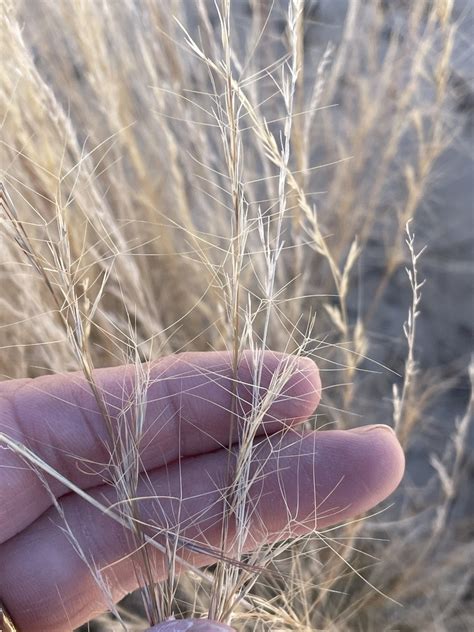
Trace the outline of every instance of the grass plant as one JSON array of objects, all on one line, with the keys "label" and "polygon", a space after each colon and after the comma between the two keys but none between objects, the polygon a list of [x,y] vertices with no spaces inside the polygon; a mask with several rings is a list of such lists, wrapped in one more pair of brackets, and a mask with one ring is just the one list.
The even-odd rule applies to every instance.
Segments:
[{"label": "grass plant", "polygon": [[[4,0],[1,13],[0,139],[0,374],[4,380],[81,370],[106,421],[111,449],[108,480],[119,498],[114,507],[105,507],[63,477],[61,482],[119,522],[130,536],[142,593],[111,609],[92,629],[137,630],[171,616],[207,615],[246,631],[473,630],[474,612],[468,608],[474,552],[465,515],[456,509],[464,496],[469,467],[467,443],[473,404],[472,396],[465,415],[446,430],[446,452],[431,456],[429,414],[446,384],[417,362],[417,328],[424,318],[420,260],[424,247],[415,240],[418,212],[438,159],[456,135],[450,86],[450,63],[456,31],[452,2],[444,0],[397,3],[348,1],[340,41],[308,41],[317,17],[302,0],[271,2],[144,0],[137,2]],[[421,486],[407,476],[392,506],[344,525],[248,552],[245,545],[253,509],[246,494],[263,469],[251,470],[257,427],[295,369],[295,360],[282,362],[265,397],[261,395],[263,352],[269,349],[312,357],[320,366],[324,384],[321,407],[307,426],[345,428],[372,421],[391,422],[408,453],[421,443],[433,474]],[[230,446],[220,550],[182,538],[179,521],[152,535],[145,529],[137,502],[142,428],[150,377],[147,363],[167,354],[195,350],[229,350],[233,369],[232,415],[240,433],[237,446]],[[112,423],[93,369],[125,363],[134,365],[134,391],[116,425]],[[400,313],[399,340],[394,342],[380,327],[389,306],[384,297],[406,267],[408,274]],[[243,413],[237,393],[243,350],[250,350],[253,374],[252,410]],[[1,433],[0,442],[21,454],[45,481],[62,476],[27,447]],[[216,562],[210,568],[179,574],[183,551],[199,547]],[[148,547],[159,547],[167,556],[168,580],[156,586]],[[84,554],[65,521],[64,528],[104,592],[109,591],[101,570]],[[364,288],[364,272],[376,258],[376,273]]]}]

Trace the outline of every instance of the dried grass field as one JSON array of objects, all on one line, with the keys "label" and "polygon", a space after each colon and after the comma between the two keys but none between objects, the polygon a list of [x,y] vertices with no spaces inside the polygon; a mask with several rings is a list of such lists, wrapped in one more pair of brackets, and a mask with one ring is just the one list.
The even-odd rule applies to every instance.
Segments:
[{"label": "dried grass field", "polygon": [[[175,352],[228,350],[236,362],[244,349],[281,351],[313,358],[321,369],[322,403],[306,426],[324,431],[380,422],[392,425],[407,455],[406,475],[394,496],[362,518],[248,553],[236,545],[237,565],[220,558],[202,572],[175,573],[179,524],[165,537],[170,575],[157,587],[147,570],[147,540],[134,514],[135,476],[139,463],[140,426],[124,427],[111,460],[122,520],[143,563],[143,589],[80,630],[145,630],[150,610],[162,617],[215,615],[243,632],[340,631],[467,632],[474,629],[474,461],[472,332],[474,239],[472,138],[474,101],[472,67],[473,6],[471,2],[354,0],[3,0],[0,20],[0,380],[82,371],[93,389],[93,369],[130,363],[136,367],[137,393],[133,404],[139,411],[141,364]],[[244,538],[254,430],[251,426],[236,446],[241,472],[232,483],[228,503]],[[27,458],[47,481],[55,474],[29,452]],[[89,558],[90,571],[100,585],[102,572]],[[0,446],[7,447],[0,410]]]}]

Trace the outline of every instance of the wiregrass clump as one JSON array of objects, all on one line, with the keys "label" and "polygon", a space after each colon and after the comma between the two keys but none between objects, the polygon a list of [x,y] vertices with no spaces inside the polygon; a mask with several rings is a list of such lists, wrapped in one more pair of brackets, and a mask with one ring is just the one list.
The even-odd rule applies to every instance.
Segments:
[{"label": "wiregrass clump", "polygon": [[[346,428],[362,420],[390,421],[406,449],[423,432],[423,416],[440,390],[416,365],[416,325],[420,309],[419,251],[411,227],[435,163],[456,132],[450,113],[449,66],[455,33],[451,2],[419,2],[399,8],[402,22],[385,32],[391,9],[383,2],[348,2],[341,41],[308,40],[312,22],[301,0],[290,0],[283,13],[273,3],[205,2],[22,2],[2,9],[2,46],[7,53],[0,76],[2,112],[1,165],[2,186],[0,372],[6,379],[81,369],[107,422],[108,413],[92,369],[130,362],[135,368],[135,388],[118,429],[107,423],[113,452],[109,479],[122,503],[120,509],[100,506],[128,530],[136,548],[136,568],[142,583],[141,605],[110,607],[115,617],[104,622],[105,629],[139,629],[173,615],[209,614],[242,630],[379,630],[387,625],[409,629],[469,629],[474,617],[463,608],[473,573],[465,564],[474,553],[461,518],[451,511],[466,469],[464,450],[471,410],[457,424],[445,455],[432,456],[433,477],[423,489],[406,482],[394,508],[364,519],[247,554],[244,547],[249,521],[248,489],[252,482],[250,467],[256,428],[294,369],[291,363],[282,364],[266,399],[259,396],[263,350],[272,349],[316,358],[324,379],[322,404],[312,426]],[[143,362],[182,350],[230,350],[236,385],[242,352],[249,348],[253,359],[254,398],[239,435],[235,472],[227,490],[220,551],[207,550],[216,567],[178,577],[181,550],[198,544],[182,540],[178,522],[156,540],[143,533],[136,504],[141,429],[150,377]],[[399,322],[409,350],[395,359],[384,352],[375,329],[383,316],[385,290],[406,264],[413,298]],[[168,559],[168,580],[156,587],[147,554],[148,546],[162,547]],[[361,273],[373,252],[384,264],[368,292],[361,294]],[[43,475],[58,476],[28,449],[1,437]],[[85,560],[104,591],[109,590],[93,560]],[[231,414],[243,421],[235,392]],[[237,523],[236,535],[228,542],[229,521]]]}]

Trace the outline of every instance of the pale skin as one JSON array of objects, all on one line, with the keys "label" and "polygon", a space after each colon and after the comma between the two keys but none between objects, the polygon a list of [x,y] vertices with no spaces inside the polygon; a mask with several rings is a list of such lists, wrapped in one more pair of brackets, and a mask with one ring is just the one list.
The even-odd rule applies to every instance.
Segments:
[{"label": "pale skin", "polygon": [[[354,431],[305,431],[301,427],[318,405],[322,387],[314,362],[302,358],[259,428],[255,459],[264,469],[248,493],[253,516],[247,550],[253,549],[263,540],[267,542],[326,528],[359,515],[383,500],[396,488],[403,474],[404,456],[394,433],[385,426],[366,426]],[[138,586],[131,559],[131,540],[124,535],[124,529],[58,481],[48,477],[49,490],[11,449],[0,448],[0,597],[21,632],[67,632],[108,609],[104,596],[61,528],[62,520],[53,504],[51,492],[58,501],[69,526],[84,552],[102,570],[116,602]],[[140,446],[142,474],[138,489],[141,515],[151,526],[180,526],[180,533],[205,545],[219,549],[223,508],[220,490],[229,479],[229,436],[231,423],[232,373],[230,356],[224,352],[173,355],[152,365],[144,432]],[[68,479],[102,503],[111,504],[117,499],[107,473],[110,445],[102,416],[88,385],[80,373],[25,380],[11,380],[0,383],[0,431],[26,445]],[[133,390],[135,367],[120,367],[95,371],[95,379],[104,394],[109,414],[114,420]],[[243,357],[239,372],[238,398],[248,410],[251,394],[250,354]],[[195,629],[190,623],[168,622],[152,629],[172,632],[183,630],[230,630],[202,620]],[[262,380],[262,394],[284,357],[270,352],[266,354]],[[181,548],[178,554],[197,567],[214,561],[211,557]],[[156,581],[165,579],[165,560],[158,550],[150,549]]]}]

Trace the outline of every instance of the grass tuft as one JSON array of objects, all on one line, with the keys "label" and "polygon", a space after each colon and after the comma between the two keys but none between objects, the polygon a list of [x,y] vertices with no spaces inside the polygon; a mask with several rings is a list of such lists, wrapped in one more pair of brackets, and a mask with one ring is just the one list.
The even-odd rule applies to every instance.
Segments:
[{"label": "grass tuft", "polygon": [[[430,416],[441,394],[455,383],[421,365],[416,339],[423,319],[421,254],[414,232],[438,159],[458,135],[450,87],[451,61],[456,33],[452,1],[422,0],[416,3],[348,2],[339,39],[333,42],[304,1],[254,2],[124,2],[22,0],[3,4],[0,27],[2,34],[0,176],[0,374],[4,380],[81,369],[107,426],[110,460],[104,466],[118,501],[109,507],[80,489],[24,445],[0,431],[0,443],[19,454],[44,482],[54,478],[122,525],[134,549],[132,560],[142,591],[115,608],[104,571],[81,548],[63,515],[64,530],[109,601],[111,613],[96,623],[106,630],[136,630],[173,616],[208,615],[245,631],[427,629],[452,631],[474,629],[474,613],[465,608],[472,580],[473,546],[462,506],[467,503],[468,439],[473,404],[472,395],[465,414],[444,430],[446,451],[430,454]],[[320,364],[324,383],[322,403],[308,428],[341,428],[390,419],[408,455],[409,474],[391,506],[349,523],[247,552],[249,525],[255,514],[247,492],[262,477],[263,461],[255,471],[249,466],[259,449],[254,436],[263,416],[280,395],[300,356],[312,357]],[[139,506],[140,451],[150,378],[147,361],[185,350],[229,350],[232,359],[233,377],[229,457],[219,549],[184,537],[179,519],[162,529],[146,523]],[[93,369],[124,363],[134,365],[134,393],[113,423]],[[245,349],[251,352],[253,385],[250,411],[243,411],[238,396],[240,362]],[[266,394],[262,396],[263,351],[270,349],[293,353],[293,360],[281,363]],[[157,586],[150,548],[154,547],[166,556],[167,580]],[[432,467],[422,484],[411,478],[418,446]],[[398,312],[386,300],[406,268],[408,277]],[[185,561],[188,550],[214,559],[214,565],[202,571]],[[394,313],[399,319],[397,341],[382,325]]]}]

